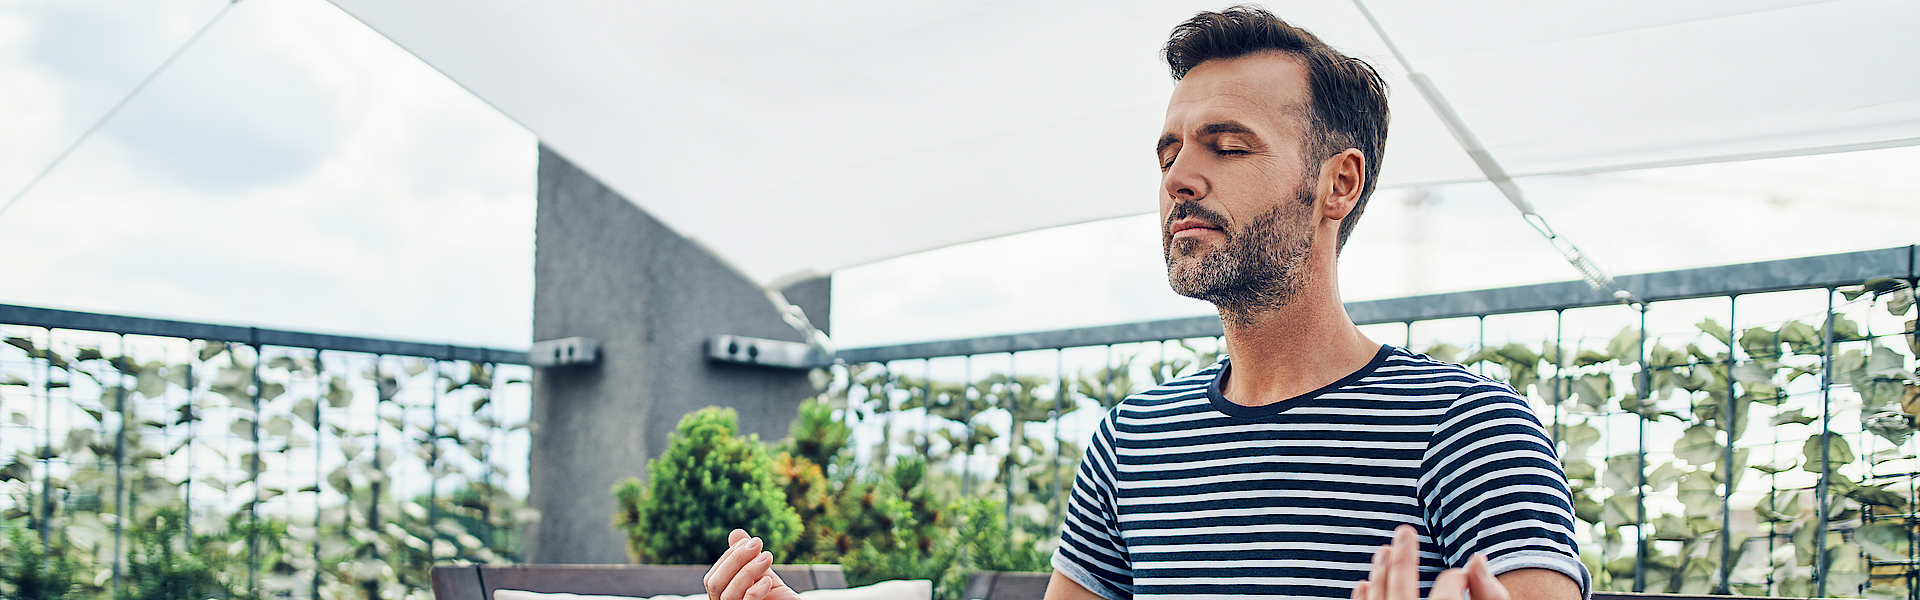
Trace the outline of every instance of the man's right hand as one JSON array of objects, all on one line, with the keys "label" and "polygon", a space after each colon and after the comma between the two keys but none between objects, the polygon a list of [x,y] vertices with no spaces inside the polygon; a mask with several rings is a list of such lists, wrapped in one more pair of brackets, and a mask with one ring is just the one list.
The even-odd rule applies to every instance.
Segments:
[{"label": "man's right hand", "polygon": [[744,530],[736,529],[729,534],[729,548],[716,562],[705,577],[704,582],[709,600],[799,600],[799,595],[783,582],[771,569],[773,556],[763,549],[764,542],[759,538],[751,537]]}]

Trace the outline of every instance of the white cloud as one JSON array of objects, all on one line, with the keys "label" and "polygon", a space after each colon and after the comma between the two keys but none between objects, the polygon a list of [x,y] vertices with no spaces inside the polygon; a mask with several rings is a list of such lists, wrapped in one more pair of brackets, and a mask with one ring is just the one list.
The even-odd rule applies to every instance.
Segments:
[{"label": "white cloud", "polygon": [[[207,36],[0,221],[0,302],[517,348],[528,343],[531,322],[534,137],[391,43],[322,0],[249,0],[238,5]],[[0,16],[0,31],[27,33],[0,41],[0,76],[25,83],[1,93],[1,188],[11,193],[209,16],[218,2],[141,5],[143,11],[41,2],[19,4]],[[39,34],[58,34],[57,43],[32,42]]]}]

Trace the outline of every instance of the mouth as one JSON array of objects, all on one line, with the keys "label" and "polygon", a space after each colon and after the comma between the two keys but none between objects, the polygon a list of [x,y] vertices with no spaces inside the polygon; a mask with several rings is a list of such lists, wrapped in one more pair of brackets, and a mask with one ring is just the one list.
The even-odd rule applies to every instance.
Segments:
[{"label": "mouth", "polygon": [[1211,232],[1219,233],[1222,229],[1215,225],[1195,219],[1188,218],[1176,221],[1167,228],[1167,234],[1170,238],[1189,237],[1201,235]]}]

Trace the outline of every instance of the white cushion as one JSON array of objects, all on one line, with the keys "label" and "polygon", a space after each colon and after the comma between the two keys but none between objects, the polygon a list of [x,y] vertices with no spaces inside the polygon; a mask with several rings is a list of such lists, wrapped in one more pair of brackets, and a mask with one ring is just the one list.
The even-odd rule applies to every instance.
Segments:
[{"label": "white cushion", "polygon": [[[798,595],[805,600],[932,600],[932,582],[928,580],[892,580],[861,587],[844,589],[825,589],[802,592]],[[633,596],[585,595],[558,593],[541,593],[504,589],[494,592],[493,600],[637,600]],[[646,598],[646,600],[706,600],[706,594],[684,596],[676,595],[658,595]]]}]

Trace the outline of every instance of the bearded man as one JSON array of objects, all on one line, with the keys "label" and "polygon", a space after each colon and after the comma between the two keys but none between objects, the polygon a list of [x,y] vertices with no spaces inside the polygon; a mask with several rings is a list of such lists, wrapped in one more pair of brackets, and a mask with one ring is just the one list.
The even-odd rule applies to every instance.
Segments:
[{"label": "bearded man", "polygon": [[[1158,201],[1169,281],[1176,292],[1216,304],[1224,326],[1228,359],[1125,400],[1104,416],[1077,474],[1047,596],[1051,600],[1251,596],[1306,599],[1415,600],[1427,589],[1436,597],[1458,598],[1462,580],[1477,599],[1578,600],[1592,588],[1574,541],[1570,495],[1550,441],[1526,401],[1511,389],[1455,366],[1370,340],[1352,323],[1339,298],[1336,260],[1375,186],[1389,121],[1385,85],[1373,68],[1263,10],[1245,6],[1200,14],[1175,28],[1163,52],[1177,82],[1156,147],[1162,175]],[[714,600],[791,596],[766,567],[772,561],[741,531],[710,574],[707,587]],[[1384,562],[1405,574],[1381,585]],[[1395,553],[1380,550],[1400,530]],[[1450,566],[1467,575],[1439,578]]]}]

